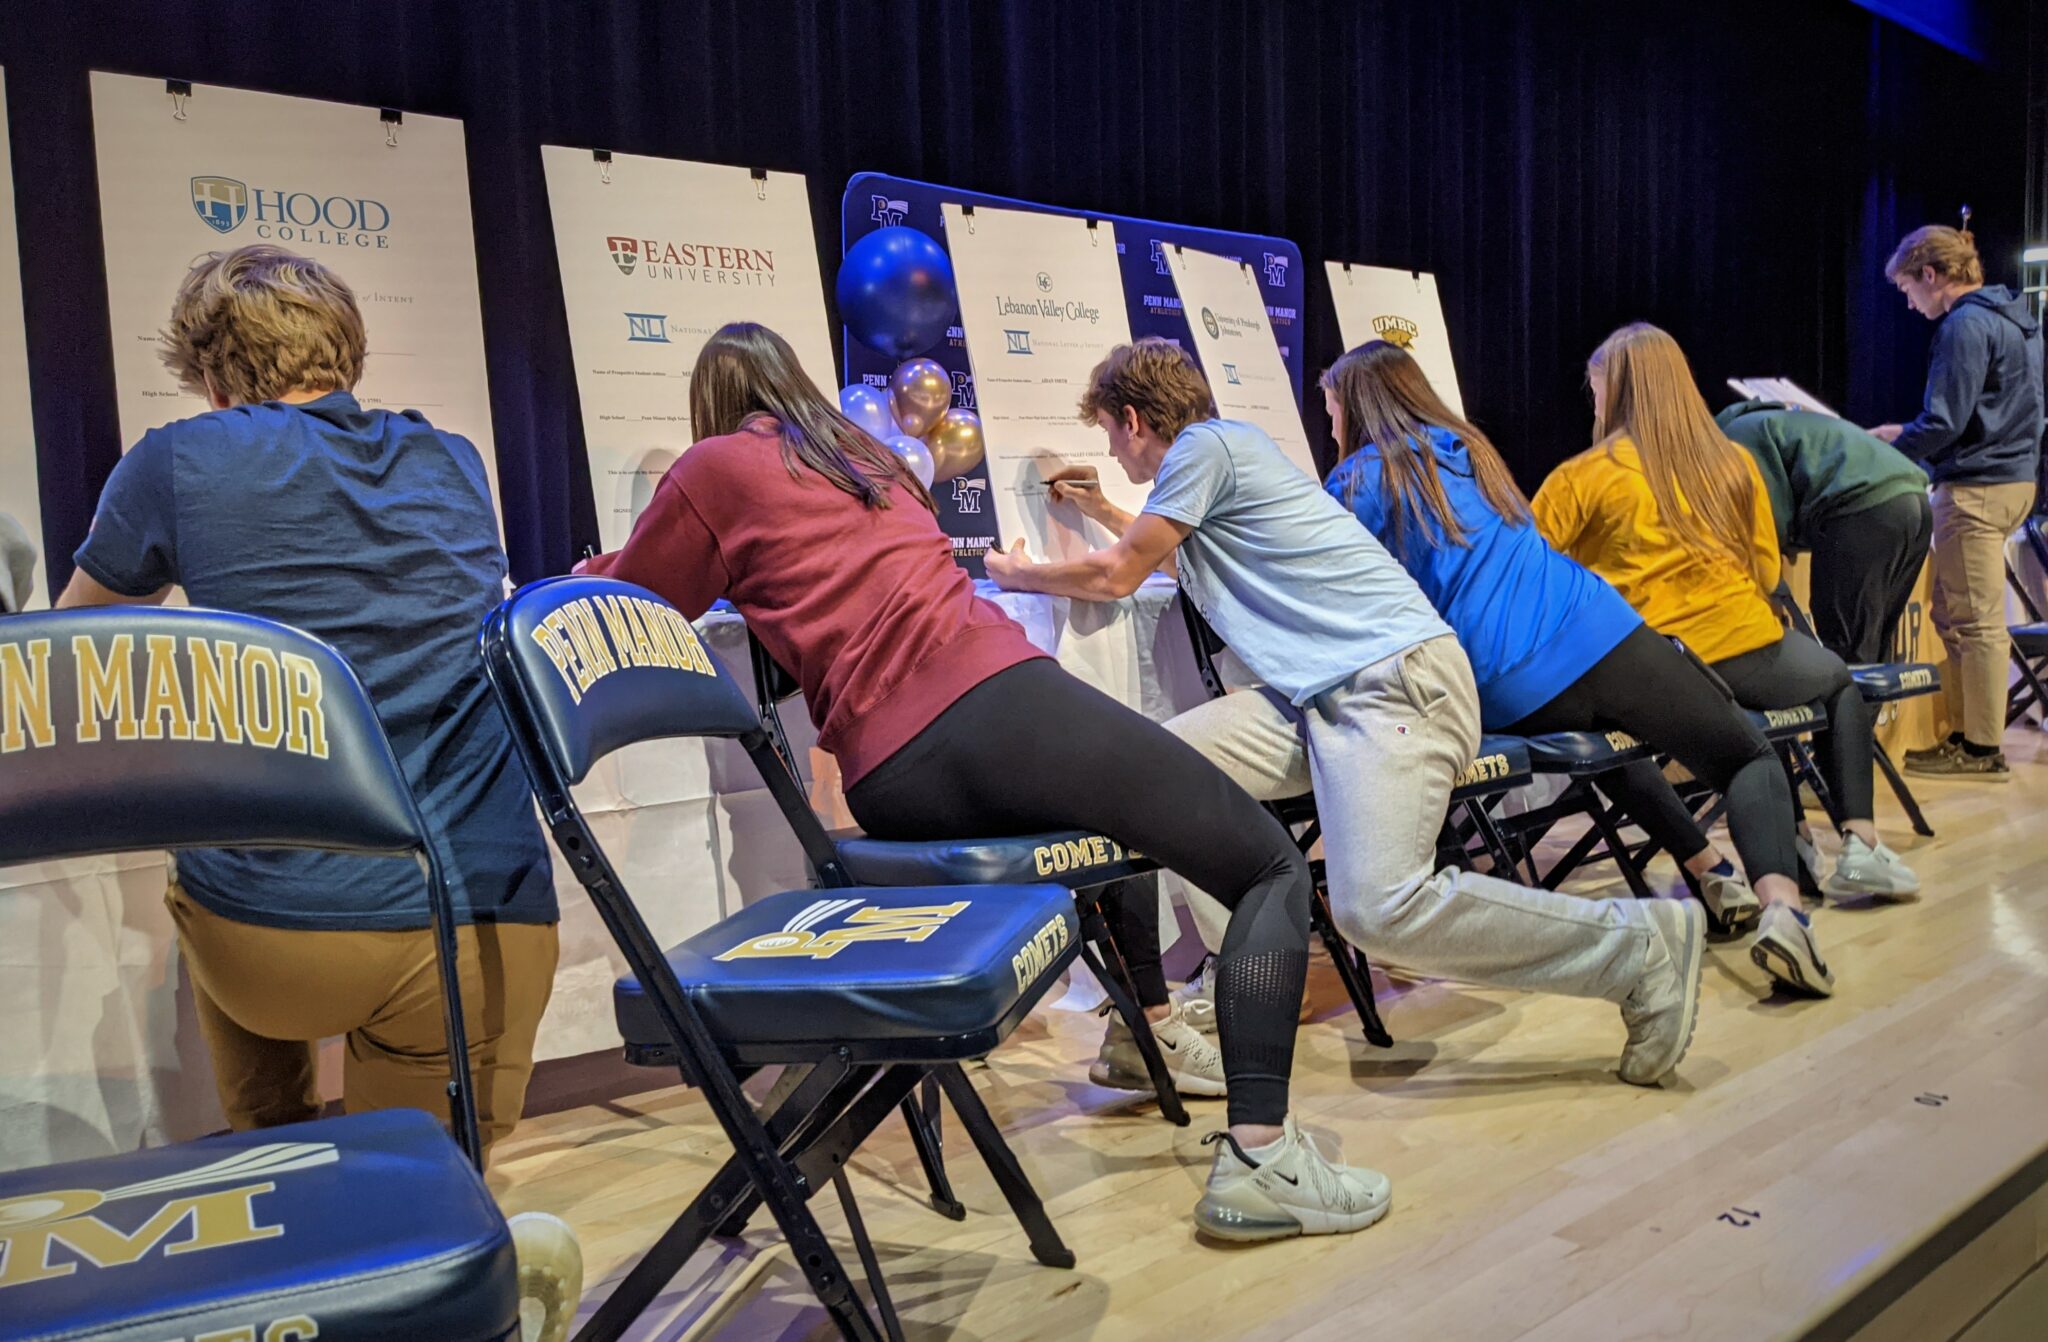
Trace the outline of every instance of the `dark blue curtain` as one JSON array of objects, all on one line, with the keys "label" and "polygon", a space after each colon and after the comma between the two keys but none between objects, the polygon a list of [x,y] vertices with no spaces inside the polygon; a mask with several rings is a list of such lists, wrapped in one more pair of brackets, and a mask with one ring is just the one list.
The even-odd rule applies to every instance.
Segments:
[{"label": "dark blue curtain", "polygon": [[[1499,440],[1527,487],[1588,438],[1582,360],[1608,328],[1636,317],[1664,323],[1684,341],[1709,392],[1731,373],[1787,373],[1867,422],[1913,411],[1927,333],[1877,273],[1900,232],[1971,202],[1995,280],[2017,272],[2025,110],[2024,52],[2000,48],[1976,65],[1840,0],[1735,0],[1709,5],[1200,0],[321,0],[17,0],[0,7],[49,568],[60,584],[118,451],[87,75],[94,67],[401,108],[465,119],[487,350],[509,546],[518,577],[560,571],[596,532],[537,145],[545,141],[803,171],[809,177],[826,275],[836,272],[836,198],[849,174],[871,168],[1052,202],[1291,237],[1317,272],[1324,257],[1428,268],[1441,276],[1468,408]],[[1309,354],[1318,366],[1340,350],[1321,274],[1310,276]],[[1309,397],[1311,433],[1324,434],[1319,397]]]}]

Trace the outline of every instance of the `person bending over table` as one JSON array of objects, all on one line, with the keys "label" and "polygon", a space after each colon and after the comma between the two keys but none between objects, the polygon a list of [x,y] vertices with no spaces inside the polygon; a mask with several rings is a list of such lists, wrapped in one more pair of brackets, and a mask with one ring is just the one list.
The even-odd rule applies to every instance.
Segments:
[{"label": "person bending over table", "polygon": [[[350,663],[370,696],[439,851],[458,922],[458,955],[481,1138],[487,1154],[520,1118],[559,950],[552,868],[520,764],[475,652],[476,630],[503,594],[506,568],[482,460],[473,444],[409,411],[365,410],[351,393],[364,370],[365,330],[352,289],[321,263],[258,244],[201,258],[179,287],[163,337],[163,361],[187,391],[204,396],[213,410],[148,431],[113,470],[59,607],[160,603],[179,585],[195,604],[277,620],[329,641]],[[448,1049],[426,884],[414,864],[324,851],[221,849],[178,852],[167,897],[225,1115],[236,1131],[310,1120],[321,1113],[315,1052],[320,1039],[344,1036],[343,1103],[350,1113],[406,1106],[447,1118]],[[511,1219],[522,1292],[542,1314],[542,1339],[559,1342],[573,1319],[582,1266],[572,1231],[555,1218],[528,1212]]]},{"label": "person bending over table", "polygon": [[1922,412],[1908,424],[1882,424],[1871,432],[1926,468],[1933,483],[1932,617],[1953,663],[1942,682],[1952,733],[1934,747],[1906,752],[1906,768],[1914,773],[2002,782],[2011,776],[2002,750],[2009,675],[2005,585],[2005,542],[2037,503],[2044,419],[2043,346],[2039,322],[2027,299],[2001,286],[1985,286],[1981,259],[1969,232],[1932,224],[1908,233],[1886,263],[1885,274],[1919,315],[1936,322]]},{"label": "person bending over table", "polygon": [[581,568],[652,589],[694,619],[722,596],[738,609],[767,650],[798,678],[822,747],[838,758],[849,810],[870,836],[891,841],[1005,837],[1067,828],[1093,829],[1186,875],[1233,909],[1216,971],[1221,1049],[1171,1019],[1157,1029],[1170,1066],[1228,1092],[1228,1121],[1194,1217],[1200,1230],[1233,1240],[1361,1230],[1386,1213],[1391,1191],[1383,1174],[1331,1163],[1289,1114],[1289,1077],[1308,956],[1311,883],[1306,863],[1280,824],[1192,749],[1150,721],[1066,673],[993,604],[977,597],[938,523],[932,497],[894,453],[846,419],[803,371],[787,342],[764,326],[736,322],[706,343],[691,378],[690,415],[695,442],[666,473],[623,548]]},{"label": "person bending over table", "polygon": [[1760,918],[1759,898],[1798,904],[1789,786],[1771,745],[1742,712],[1668,640],[1653,632],[1611,585],[1546,544],[1507,466],[1486,436],[1442,403],[1413,357],[1396,345],[1375,340],[1343,355],[1321,379],[1339,459],[1324,485],[1399,560],[1458,634],[1478,681],[1482,728],[1519,736],[1619,729],[1670,752],[1695,776],[1729,797],[1730,827],[1748,882],[1707,838],[1653,760],[1640,760],[1600,782],[1640,826],[1696,876],[1710,909],[1731,930],[1748,931]]},{"label": "person bending over table", "polygon": [[1714,417],[1722,432],[1754,458],[1768,495],[1781,554],[1811,553],[1809,608],[1817,641],[1852,665],[1882,662],[1928,555],[1932,526],[1925,470],[1875,436],[1846,421],[1778,402],[1750,399],[1727,406]]},{"label": "person bending over table", "polygon": [[1110,454],[1134,482],[1153,484],[1142,512],[1133,517],[1103,499],[1092,467],[1055,473],[1055,488],[1119,536],[1114,544],[1075,561],[1036,564],[1018,548],[988,557],[989,576],[1005,587],[1101,601],[1130,595],[1151,571],[1174,559],[1183,588],[1233,651],[1265,684],[1205,703],[1166,724],[1264,800],[1297,795],[1311,778],[1320,816],[1333,914],[1343,934],[1376,955],[1426,974],[1490,985],[1606,999],[1619,1005],[1628,1034],[1620,1068],[1624,1081],[1655,1085],[1677,1065],[1693,1035],[1705,919],[1693,901],[1584,900],[1434,863],[1454,778],[1474,759],[1480,736],[1479,698],[1467,656],[1412,579],[1346,511],[1253,425],[1218,419],[1208,384],[1189,353],[1152,337],[1114,348],[1094,371],[1079,409],[1108,435]]},{"label": "person bending over table", "polygon": [[[1723,679],[1739,704],[1756,710],[1787,709],[1822,701],[1828,724],[1815,738],[1821,773],[1843,816],[1842,844],[1828,888],[1891,897],[1917,893],[1918,877],[1878,837],[1873,821],[1872,718],[1843,661],[1809,636],[1784,628],[1768,595],[1779,583],[1780,560],[1770,503],[1754,459],[1724,436],[1704,404],[1678,342],[1659,328],[1639,322],[1616,331],[1594,352],[1587,374],[1594,401],[1595,445],[1554,469],[1532,502],[1537,525],[1549,542],[1604,578],[1660,633],[1679,639]],[[1751,957],[1783,985],[1813,995],[1831,995],[1835,978],[1797,901],[1771,899],[1764,911]],[[1809,834],[1801,833],[1810,869],[1819,870]]]}]

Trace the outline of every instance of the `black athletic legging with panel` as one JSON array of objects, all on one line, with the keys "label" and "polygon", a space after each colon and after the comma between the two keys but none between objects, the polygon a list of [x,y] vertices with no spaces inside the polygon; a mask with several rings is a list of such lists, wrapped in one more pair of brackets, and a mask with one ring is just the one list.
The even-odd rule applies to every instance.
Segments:
[{"label": "black athletic legging with panel", "polygon": [[[1562,731],[1621,730],[1672,755],[1694,776],[1726,796],[1731,837],[1751,882],[1765,875],[1794,876],[1797,871],[1789,783],[1771,745],[1720,688],[1666,638],[1642,624],[1580,678],[1544,706],[1503,730],[1510,735],[1531,736]],[[1681,861],[1695,855],[1703,845],[1698,825],[1653,763],[1645,760],[1602,778],[1599,784],[1637,825]]]},{"label": "black athletic legging with panel", "polygon": [[[1307,968],[1311,879],[1305,860],[1278,821],[1198,752],[1156,724],[1079,681],[1045,658],[1007,668],[969,691],[926,728],[847,790],[848,808],[869,835],[884,840],[968,839],[1085,827],[1182,874],[1232,910],[1216,969],[1218,1029],[1232,1124],[1279,1124],[1285,1116],[1297,1021]],[[1112,900],[1110,910],[1132,917],[1146,901]]]},{"label": "black athletic legging with panel", "polygon": [[1807,635],[1794,630],[1772,645],[1711,664],[1742,706],[1756,710],[1787,709],[1820,701],[1826,709],[1827,728],[1815,734],[1814,751],[1820,773],[1845,819],[1868,820],[1874,816],[1874,755],[1872,715],[1843,660]]}]

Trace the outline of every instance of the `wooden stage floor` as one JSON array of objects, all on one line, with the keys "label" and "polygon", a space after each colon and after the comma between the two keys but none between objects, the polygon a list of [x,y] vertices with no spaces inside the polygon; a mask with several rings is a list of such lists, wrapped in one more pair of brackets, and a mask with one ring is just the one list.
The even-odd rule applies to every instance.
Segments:
[{"label": "wooden stage floor", "polygon": [[[1828,908],[1816,917],[1841,985],[1826,1003],[1774,997],[1738,942],[1711,949],[1696,1040],[1673,1085],[1638,1091],[1614,1077],[1623,1029],[1611,1005],[1442,984],[1380,983],[1393,1050],[1367,1047],[1328,963],[1318,955],[1294,1072],[1296,1111],[1312,1132],[1393,1178],[1393,1213],[1365,1233],[1228,1249],[1197,1241],[1188,1216],[1210,1162],[1199,1138],[1222,1123],[1222,1103],[1194,1100],[1188,1129],[1085,1079],[1101,1027],[1092,1016],[1040,1009],[974,1078],[1080,1262],[1072,1272],[1038,1267],[970,1145],[949,1125],[948,1162],[969,1219],[949,1223],[921,1204],[919,1169],[899,1121],[891,1119],[853,1162],[856,1189],[910,1337],[933,1339],[1354,1339],[1384,1325],[1432,1342],[1799,1338],[1948,1339],[2048,1251],[2048,1219],[2033,1198],[2017,1236],[2008,1216],[1993,1265],[1968,1253],[1872,1323],[1877,1307],[1958,1246],[1928,1237],[2031,1191],[2048,1136],[2048,750],[2040,732],[2017,728],[2008,739],[2015,775],[2008,785],[1913,780],[1939,837],[1916,840],[1879,780],[1879,825],[1922,875],[1924,895],[1912,905]],[[672,1087],[528,1120],[503,1147],[491,1179],[508,1212],[540,1208],[566,1217],[582,1235],[596,1299],[724,1159],[724,1141],[692,1092]],[[800,1339],[833,1337],[763,1214],[744,1243],[699,1255],[634,1336]],[[813,1203],[851,1267],[836,1200]]]}]

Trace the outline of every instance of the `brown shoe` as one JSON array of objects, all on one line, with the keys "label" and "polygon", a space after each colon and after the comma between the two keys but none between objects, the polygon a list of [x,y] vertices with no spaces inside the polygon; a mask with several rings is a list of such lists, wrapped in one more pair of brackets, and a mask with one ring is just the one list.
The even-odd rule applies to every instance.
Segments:
[{"label": "brown shoe", "polygon": [[1957,742],[1950,739],[1944,739],[1933,746],[1905,751],[1902,759],[1908,765],[1920,764],[1942,757],[1957,750]]},{"label": "brown shoe", "polygon": [[1917,775],[1999,782],[2009,781],[2011,775],[2008,763],[2002,751],[1987,755],[1977,755],[1958,746],[1935,758],[1920,760],[1907,759],[1906,771]]}]

